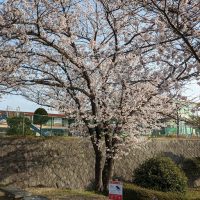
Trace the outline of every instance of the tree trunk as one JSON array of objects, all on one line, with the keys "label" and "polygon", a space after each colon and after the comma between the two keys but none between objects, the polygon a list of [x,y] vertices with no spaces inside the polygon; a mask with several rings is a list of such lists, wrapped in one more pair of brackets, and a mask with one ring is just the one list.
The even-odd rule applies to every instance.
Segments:
[{"label": "tree trunk", "polygon": [[179,137],[180,129],[179,125],[180,127],[180,122],[178,118],[177,121],[177,133],[176,131],[177,137]]},{"label": "tree trunk", "polygon": [[[97,140],[95,140],[94,133],[92,129],[89,129],[90,137],[94,150],[95,154],[95,187],[96,191],[103,192],[107,192],[108,190],[108,185],[113,175],[113,163],[114,165],[113,158],[113,153],[110,152],[110,149],[102,149],[98,147],[99,142],[101,139],[101,134],[99,128],[96,132],[97,138]],[[103,162],[104,160],[104,150],[105,150],[106,154],[106,157],[105,162]],[[106,144],[106,148],[108,145],[109,144]],[[109,142],[111,142],[110,140]]]},{"label": "tree trunk", "polygon": [[104,192],[108,192],[109,181],[112,180],[114,169],[114,161],[113,157],[107,157],[105,161],[105,163],[103,171],[103,188]]},{"label": "tree trunk", "polygon": [[180,127],[180,117],[178,109],[177,108],[176,119],[177,130],[176,133],[177,137],[179,137],[180,130],[179,125]]},{"label": "tree trunk", "polygon": [[[103,153],[101,149],[100,149],[98,145],[100,140],[101,140],[100,133],[94,132],[94,129],[90,128],[88,128],[90,136],[90,139],[92,143],[95,154],[95,190],[101,192],[103,191],[103,183],[102,179],[103,165]],[[96,141],[95,139],[95,134],[97,139]]]},{"label": "tree trunk", "polygon": [[42,136],[42,124],[40,124],[40,136]]},{"label": "tree trunk", "polygon": [[114,158],[113,160],[114,154],[114,149],[115,141],[109,133],[109,131],[106,135],[105,133],[105,141],[106,151],[106,155],[104,167],[103,172],[103,186],[104,192],[108,192],[109,181],[112,180],[114,167]]},{"label": "tree trunk", "polygon": [[98,150],[99,151],[95,151],[95,187],[96,191],[102,192],[103,190],[102,171],[103,173],[103,157],[102,152]]}]

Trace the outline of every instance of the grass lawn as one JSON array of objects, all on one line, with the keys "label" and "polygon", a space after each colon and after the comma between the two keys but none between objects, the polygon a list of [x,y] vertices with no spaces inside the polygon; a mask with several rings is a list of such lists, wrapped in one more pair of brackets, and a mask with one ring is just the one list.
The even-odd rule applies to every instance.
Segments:
[{"label": "grass lawn", "polygon": [[[148,189],[137,186],[133,184],[124,184],[124,196],[123,200],[200,200],[200,188],[196,189],[194,189],[190,188],[185,194],[169,192],[162,192]],[[103,196],[90,191],[72,190],[59,189],[47,188],[28,188],[30,189],[26,189],[33,194],[46,196],[53,200],[90,200],[94,199],[99,200],[108,200],[108,197]]]},{"label": "grass lawn", "polygon": [[[188,191],[184,194],[168,192],[163,192],[147,189],[137,186],[133,184],[124,184],[124,196],[123,200],[200,200],[200,188],[196,189],[188,189]],[[107,199],[109,198],[91,191],[73,190],[60,189],[54,188],[28,188],[25,190],[30,192],[34,195],[39,195],[47,197],[51,200],[109,200]],[[0,200],[9,200],[5,198],[4,194],[0,192]]]},{"label": "grass lawn", "polygon": [[185,194],[169,192],[163,192],[147,189],[137,186],[133,184],[124,184],[124,200],[200,200],[200,188],[196,189],[193,189],[189,188]]},{"label": "grass lawn", "polygon": [[62,189],[50,188],[27,188],[26,190],[35,195],[39,195],[47,197],[52,200],[94,200],[107,200],[108,198],[102,195],[96,194],[96,193],[91,191],[73,190]]},{"label": "grass lawn", "polygon": [[189,200],[200,200],[200,188],[194,189],[192,188],[188,190],[186,194],[186,199]]}]

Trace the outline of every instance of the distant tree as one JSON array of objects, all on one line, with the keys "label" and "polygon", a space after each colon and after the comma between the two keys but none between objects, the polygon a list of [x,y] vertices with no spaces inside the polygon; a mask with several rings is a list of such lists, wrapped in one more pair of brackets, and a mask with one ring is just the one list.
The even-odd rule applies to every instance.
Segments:
[{"label": "distant tree", "polygon": [[181,101],[180,99],[176,99],[175,101],[174,111],[171,115],[171,117],[174,121],[176,125],[176,134],[178,138],[180,134],[180,122],[183,121],[187,121],[187,117],[189,116],[184,116],[183,110],[186,108],[188,108],[190,103],[189,103],[186,101]]},{"label": "distant tree", "polygon": [[195,128],[200,130],[200,118],[199,114],[200,108],[200,103],[197,103],[192,110],[192,113],[187,120],[186,123],[191,126]]},{"label": "distant tree", "polygon": [[39,125],[40,125],[40,132],[41,134],[42,126],[42,125],[46,123],[48,120],[49,119],[47,111],[43,108],[39,108],[35,110],[33,118],[33,123]]},{"label": "distant tree", "polygon": [[32,131],[30,129],[31,122],[28,118],[21,116],[17,116],[15,117],[7,118],[7,123],[9,127],[8,131],[7,132],[8,135],[31,135],[32,133]]},{"label": "distant tree", "polygon": [[200,129],[200,116],[190,116],[190,118],[187,122],[187,123],[195,128]]},{"label": "distant tree", "polygon": [[194,116],[192,119],[192,123],[196,128],[200,128],[200,116]]}]

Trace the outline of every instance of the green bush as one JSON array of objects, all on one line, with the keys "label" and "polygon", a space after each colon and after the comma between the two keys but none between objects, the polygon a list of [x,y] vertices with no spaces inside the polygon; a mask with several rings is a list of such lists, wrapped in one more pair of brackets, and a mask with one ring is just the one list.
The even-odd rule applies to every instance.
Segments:
[{"label": "green bush", "polygon": [[194,157],[196,158],[191,158],[185,159],[183,163],[183,167],[182,167],[184,171],[188,177],[199,177],[200,175],[200,157]]},{"label": "green bush", "polygon": [[123,199],[128,200],[187,200],[185,199],[189,200],[189,199],[185,197],[185,195],[181,193],[171,192],[164,192],[153,190],[148,189],[137,186],[133,184],[124,184],[124,186]]},{"label": "green bush", "polygon": [[148,160],[141,165],[135,170],[134,177],[134,183],[135,183],[140,186],[147,188],[149,188],[166,192],[167,191],[185,192],[187,185],[187,179],[185,175],[181,170],[170,158],[164,157],[155,157],[157,158],[152,158]]},{"label": "green bush", "polygon": [[198,180],[197,182],[195,181],[199,179],[200,175],[200,157],[196,157],[194,158],[188,158],[184,159],[183,163],[182,164],[182,168],[186,175],[188,179],[188,183],[190,187],[198,187]]},{"label": "green bush", "polygon": [[33,117],[33,123],[39,125],[40,125],[40,134],[42,134],[42,125],[48,122],[49,119],[47,111],[43,108],[39,108],[35,110]]},{"label": "green bush", "polygon": [[33,118],[33,123],[35,124],[39,124],[37,125],[43,126],[41,125],[47,123],[47,122],[49,119],[47,111],[43,108],[39,108],[35,110]]},{"label": "green bush", "polygon": [[7,118],[7,123],[9,127],[9,129],[7,131],[7,135],[33,135],[33,132],[30,130],[31,122],[28,118],[21,116],[17,116],[15,117]]}]

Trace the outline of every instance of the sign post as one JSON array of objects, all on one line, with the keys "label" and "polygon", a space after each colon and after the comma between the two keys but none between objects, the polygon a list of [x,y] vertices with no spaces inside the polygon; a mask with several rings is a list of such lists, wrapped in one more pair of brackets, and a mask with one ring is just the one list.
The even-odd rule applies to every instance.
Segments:
[{"label": "sign post", "polygon": [[119,181],[111,181],[109,184],[109,200],[123,200],[123,187],[121,182]]}]

